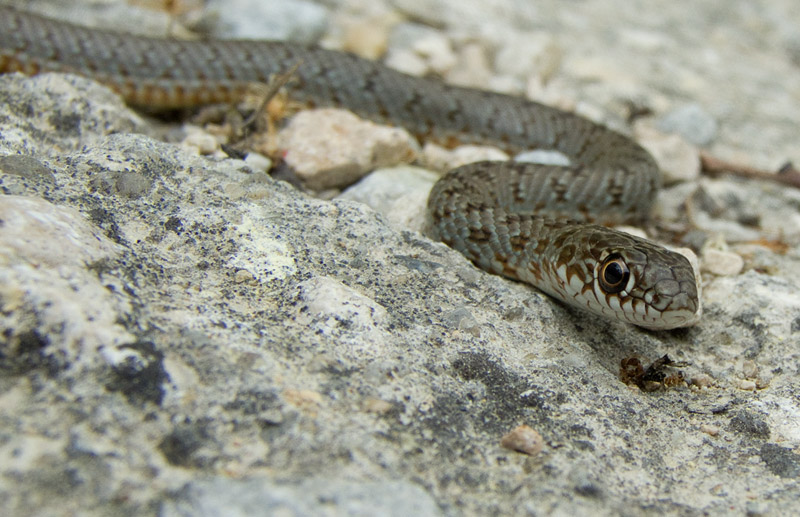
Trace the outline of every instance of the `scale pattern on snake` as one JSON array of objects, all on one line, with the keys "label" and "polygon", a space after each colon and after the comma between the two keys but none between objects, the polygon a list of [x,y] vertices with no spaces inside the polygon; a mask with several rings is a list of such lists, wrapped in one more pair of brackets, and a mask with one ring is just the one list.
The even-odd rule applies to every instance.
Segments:
[{"label": "scale pattern on snake", "polygon": [[428,231],[487,271],[527,282],[564,302],[601,315],[653,329],[667,329],[695,324],[701,315],[696,274],[685,256],[603,225],[644,222],[660,184],[659,169],[650,155],[633,140],[578,116],[517,97],[451,86],[436,80],[408,76],[371,61],[334,51],[269,41],[187,41],[141,37],[80,27],[0,6],[0,72],[20,71],[29,74],[47,71],[73,72],[94,78],[119,92],[132,105],[150,108],[172,108],[237,100],[254,83],[264,83],[298,65],[286,88],[291,98],[311,105],[343,107],[371,120],[403,126],[420,137],[438,141],[497,145],[511,152],[542,147],[559,151],[572,161],[568,166],[510,162],[479,162],[452,170],[435,184],[428,201]]}]

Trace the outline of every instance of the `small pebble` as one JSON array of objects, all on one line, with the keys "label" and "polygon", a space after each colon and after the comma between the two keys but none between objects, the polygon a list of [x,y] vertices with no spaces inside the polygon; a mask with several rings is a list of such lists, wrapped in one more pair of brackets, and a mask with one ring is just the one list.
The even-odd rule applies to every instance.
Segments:
[{"label": "small pebble", "polygon": [[385,54],[387,48],[390,26],[396,21],[394,17],[388,15],[386,16],[379,16],[362,19],[347,26],[344,34],[342,50],[350,52],[370,60],[376,60]]},{"label": "small pebble", "polygon": [[428,66],[424,59],[416,54],[411,49],[398,49],[390,53],[384,62],[388,67],[406,74],[419,77],[425,75],[429,71]]},{"label": "small pebble", "polygon": [[9,155],[5,156],[0,156],[0,172],[27,178],[42,178],[49,183],[55,183],[55,177],[50,169],[37,159],[31,156],[23,155]]},{"label": "small pebble", "polygon": [[562,60],[563,51],[557,43],[553,33],[542,31],[540,32],[516,32],[502,45],[493,62],[494,66],[500,74],[507,74],[519,78],[529,76],[532,70],[545,81],[549,81],[558,70]]},{"label": "small pebble", "polygon": [[537,163],[546,165],[571,166],[571,159],[559,151],[543,149],[538,149],[520,153],[515,157],[515,161]]},{"label": "small pebble", "polygon": [[669,112],[660,118],[657,124],[658,128],[665,132],[681,134],[687,141],[699,146],[705,146],[709,144],[716,138],[718,130],[718,125],[715,119],[697,104],[688,104],[677,108]]},{"label": "small pebble", "polygon": [[341,199],[348,199],[366,204],[383,215],[394,228],[401,229],[410,229],[423,232],[425,227],[425,217],[428,193],[438,177],[434,172],[416,167],[405,165],[395,167],[378,169],[348,188],[337,197]]},{"label": "small pebble", "polygon": [[615,227],[615,229],[637,237],[645,239],[649,237],[643,229],[636,227],[623,225]]},{"label": "small pebble", "polygon": [[706,373],[701,373],[694,376],[690,379],[690,385],[695,386],[699,388],[707,388],[711,387],[714,383],[714,379]]},{"label": "small pebble", "polygon": [[431,73],[443,74],[452,69],[458,62],[450,40],[440,32],[426,26],[414,23],[402,23],[395,26],[392,31],[389,42],[389,49],[385,62],[390,67],[412,75],[419,76]]},{"label": "small pebble", "polygon": [[258,172],[265,172],[271,169],[272,165],[272,161],[267,157],[262,154],[255,152],[249,152],[245,158],[244,161],[253,171]]},{"label": "small pebble", "polygon": [[702,424],[700,427],[700,431],[707,434],[711,436],[718,436],[720,431],[720,429],[718,426],[709,424]]},{"label": "small pebble", "polygon": [[376,124],[360,119],[348,111],[333,109],[306,110],[295,116],[279,136],[280,146],[284,151],[285,161],[309,189],[318,190],[342,187],[352,184],[370,171],[380,167],[410,162],[417,156],[417,143],[406,130]]},{"label": "small pebble", "polygon": [[421,162],[427,167],[434,170],[445,172],[453,169],[459,166],[479,161],[505,161],[509,159],[508,155],[502,151],[494,147],[488,146],[466,145],[460,146],[453,149],[447,149],[436,144],[430,143],[426,143],[423,148],[421,155]]},{"label": "small pebble", "polygon": [[446,81],[452,84],[465,87],[483,88],[487,85],[494,74],[491,68],[488,56],[486,50],[483,45],[474,42],[465,44],[461,49],[458,56],[458,63],[446,76]]},{"label": "small pebble", "polygon": [[218,140],[212,135],[202,129],[195,126],[186,126],[186,135],[180,144],[184,147],[195,150],[198,154],[205,155],[210,155],[216,152],[220,147]]},{"label": "small pebble", "polygon": [[248,271],[244,269],[240,269],[235,272],[234,278],[234,282],[238,284],[242,283],[251,282],[255,280],[254,276]]},{"label": "small pebble", "polygon": [[542,436],[534,429],[526,425],[521,425],[501,438],[500,445],[505,448],[533,456],[537,455],[542,451],[544,442]]},{"label": "small pebble", "polygon": [[755,380],[756,384],[756,389],[760,390],[764,389],[768,387],[771,381],[771,377],[767,376],[760,376]]},{"label": "small pebble", "polygon": [[748,501],[746,505],[746,517],[768,517],[775,514],[767,503],[763,501]]},{"label": "small pebble", "polygon": [[755,381],[744,379],[739,382],[738,387],[740,389],[746,391],[755,391],[756,389],[756,385]]},{"label": "small pebble", "polygon": [[385,414],[392,410],[395,407],[392,403],[384,400],[372,397],[368,397],[364,402],[363,407],[364,411],[369,412],[367,413]]},{"label": "small pebble", "polygon": [[744,261],[741,256],[735,253],[711,248],[703,251],[701,262],[703,271],[720,276],[734,276],[740,274],[744,266]]},{"label": "small pebble", "polygon": [[719,497],[723,497],[727,495],[727,491],[724,484],[720,483],[721,484],[717,484],[710,489],[709,492],[711,494]]},{"label": "small pebble", "polygon": [[758,367],[756,363],[752,360],[744,360],[742,366],[742,372],[745,378],[750,379],[755,379],[758,375]]},{"label": "small pebble", "polygon": [[[286,0],[275,2],[259,0],[241,0],[235,9],[230,8],[229,0],[214,0],[209,7],[219,20],[215,25],[215,37],[223,38],[287,40],[308,44],[316,42],[324,32],[331,14],[327,7],[309,0]],[[249,13],[244,17],[242,13]]]},{"label": "small pebble", "polygon": [[412,48],[414,52],[425,60],[430,70],[438,74],[444,74],[453,68],[457,62],[457,58],[448,39],[440,34],[436,33],[415,42]]},{"label": "small pebble", "polygon": [[669,185],[681,182],[687,182],[695,180],[700,174],[701,168],[700,156],[697,148],[678,135],[664,133],[644,124],[637,124],[636,129],[636,140],[652,154],[662,172],[662,178],[665,185]]},{"label": "small pebble", "polygon": [[480,335],[480,325],[477,323],[472,314],[466,307],[461,307],[450,312],[444,315],[443,320],[452,328],[467,332],[478,338]]}]

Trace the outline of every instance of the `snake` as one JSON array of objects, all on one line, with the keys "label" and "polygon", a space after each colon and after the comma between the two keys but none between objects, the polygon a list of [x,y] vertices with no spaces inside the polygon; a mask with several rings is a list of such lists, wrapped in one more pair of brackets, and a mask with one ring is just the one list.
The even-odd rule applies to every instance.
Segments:
[{"label": "snake", "polygon": [[417,137],[450,145],[457,143],[494,145],[511,152],[534,149],[556,150],[569,161],[560,166],[511,160],[470,163],[447,172],[434,185],[428,197],[426,220],[429,235],[455,249],[483,270],[529,284],[566,304],[608,318],[655,330],[696,325],[701,313],[698,276],[688,258],[648,240],[609,227],[622,224],[641,224],[649,220],[651,207],[661,184],[659,168],[650,154],[631,138],[580,116],[517,96],[449,85],[436,78],[414,77],[349,53],[284,42],[249,40],[185,40],[147,37],[83,27],[7,7],[0,7],[0,72],[20,72],[31,75],[43,72],[68,72],[90,77],[118,92],[130,105],[151,110],[235,102],[257,83],[264,83],[294,67],[291,79],[284,87],[290,98],[314,107],[341,107],[370,120],[404,127]]}]

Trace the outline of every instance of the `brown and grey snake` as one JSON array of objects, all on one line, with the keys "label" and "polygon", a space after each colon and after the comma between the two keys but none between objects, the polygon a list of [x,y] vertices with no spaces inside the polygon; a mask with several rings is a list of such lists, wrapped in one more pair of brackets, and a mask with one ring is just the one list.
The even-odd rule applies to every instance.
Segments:
[{"label": "brown and grey snake", "polygon": [[446,85],[439,81],[408,76],[371,61],[339,52],[269,41],[187,41],[141,37],[80,27],[0,6],[0,72],[20,71],[29,74],[47,71],[73,72],[94,78],[116,90],[132,105],[153,108],[170,108],[236,100],[254,83],[262,83],[300,63],[287,87],[290,97],[316,106],[341,106],[369,119],[403,126],[423,138],[495,145],[512,151],[536,148],[554,149],[569,157],[571,165],[561,166],[514,162],[478,162],[452,170],[436,183],[428,199],[428,223],[432,234],[487,271],[527,282],[564,302],[601,315],[653,329],[667,329],[696,324],[700,314],[697,280],[692,266],[684,256],[639,238],[601,225],[645,221],[660,184],[659,169],[648,152],[627,137],[575,115],[517,97]]}]

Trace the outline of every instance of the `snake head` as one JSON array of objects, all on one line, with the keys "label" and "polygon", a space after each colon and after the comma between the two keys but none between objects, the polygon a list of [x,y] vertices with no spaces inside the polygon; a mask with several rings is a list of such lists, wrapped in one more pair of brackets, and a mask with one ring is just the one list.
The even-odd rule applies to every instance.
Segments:
[{"label": "snake head", "polygon": [[594,313],[650,329],[660,330],[691,326],[698,322],[702,313],[699,295],[699,283],[695,268],[686,256],[654,244],[644,239],[604,227],[587,225],[565,240],[582,243],[579,247],[566,246],[566,249],[583,249],[581,261],[572,253],[559,255],[557,262],[558,288],[551,292],[566,302]]}]

